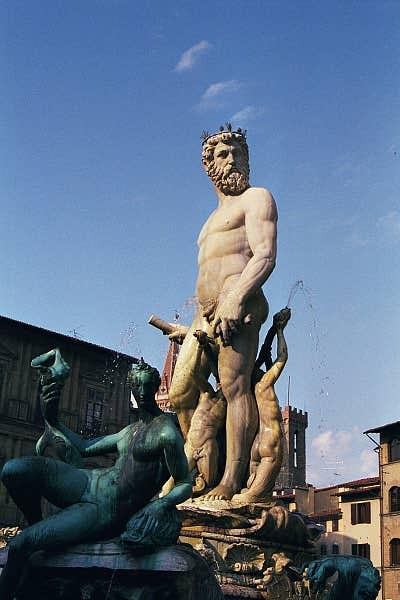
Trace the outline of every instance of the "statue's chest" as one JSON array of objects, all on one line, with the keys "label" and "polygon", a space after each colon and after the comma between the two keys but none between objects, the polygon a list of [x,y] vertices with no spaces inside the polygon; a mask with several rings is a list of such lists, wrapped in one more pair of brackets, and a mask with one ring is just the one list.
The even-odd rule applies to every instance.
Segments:
[{"label": "statue's chest", "polygon": [[129,447],[129,453],[133,460],[135,461],[156,462],[160,460],[161,454],[158,442],[154,431],[148,425],[140,424],[132,437]]},{"label": "statue's chest", "polygon": [[221,233],[235,231],[244,225],[244,219],[245,219],[243,210],[238,206],[230,206],[228,207],[221,207],[212,213],[203,227],[199,237],[199,245],[206,243],[208,238],[216,235],[220,235]]}]

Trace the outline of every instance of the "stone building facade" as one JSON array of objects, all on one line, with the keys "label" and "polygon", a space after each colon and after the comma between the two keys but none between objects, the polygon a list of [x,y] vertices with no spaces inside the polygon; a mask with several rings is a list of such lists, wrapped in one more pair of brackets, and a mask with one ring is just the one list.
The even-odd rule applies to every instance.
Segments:
[{"label": "stone building facade", "polygon": [[378,445],[379,451],[380,493],[380,524],[381,546],[382,580],[382,600],[396,600],[400,598],[400,420],[392,423],[366,431],[367,435],[379,434],[379,441]]},{"label": "stone building facade", "polygon": [[[323,526],[325,530],[316,543],[316,549],[320,556],[342,554],[366,557],[382,572],[381,565],[381,537],[379,524],[380,518],[380,477],[371,477],[339,484],[334,486],[323,488],[315,488],[310,485],[305,488],[294,488],[290,490],[276,491],[274,499],[286,506],[289,510],[299,512],[307,515],[316,523]],[[393,600],[400,597],[396,595],[384,597],[381,591],[377,600]]]},{"label": "stone building facade", "polygon": [[[328,554],[345,554],[369,558],[377,569],[381,570],[380,535],[379,527],[380,503],[380,486],[379,477],[372,477],[343,483],[333,487],[320,490],[316,489],[314,495],[314,513],[309,516],[325,526],[326,531],[318,541],[317,545],[319,552],[322,556]],[[328,493],[331,499],[326,503]]]},{"label": "stone building facade", "polygon": [[[31,359],[57,346],[71,368],[71,373],[63,388],[60,404],[60,417],[66,426],[86,437],[94,437],[99,434],[118,431],[129,422],[130,404],[130,392],[126,384],[126,375],[136,358],[71,337],[4,317],[0,317],[0,468],[10,458],[34,454],[36,442],[44,431],[39,402],[39,373],[30,366]],[[15,525],[21,523],[22,517],[0,482],[0,525]],[[91,458],[86,466],[112,465],[112,457],[99,459]]]}]

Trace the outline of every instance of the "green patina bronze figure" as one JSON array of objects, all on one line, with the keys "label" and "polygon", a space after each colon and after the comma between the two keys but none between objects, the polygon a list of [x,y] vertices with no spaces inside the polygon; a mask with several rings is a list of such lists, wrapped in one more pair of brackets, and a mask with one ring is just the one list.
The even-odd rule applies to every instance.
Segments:
[{"label": "green patina bronze figure", "polygon": [[[310,593],[312,598],[319,598],[322,600],[375,600],[379,592],[381,579],[379,573],[370,560],[354,556],[349,556],[345,555],[339,556],[328,556],[311,562],[306,569],[305,579],[309,584]],[[329,578],[333,578],[336,580],[329,584]]]},{"label": "green patina bronze figure", "polygon": [[[153,397],[161,381],[158,371],[143,362],[134,367],[127,378],[139,407],[140,420],[117,433],[87,441],[59,422],[57,412],[61,388],[68,367],[56,350],[32,360],[32,366],[41,368],[42,374],[41,406],[46,426],[44,437],[38,442],[37,451],[40,455],[47,443],[46,437],[64,445],[66,462],[45,456],[23,457],[9,460],[4,466],[1,477],[10,495],[24,514],[29,526],[9,544],[8,561],[0,576],[0,600],[10,600],[14,597],[23,569],[31,555],[38,550],[57,550],[73,544],[94,541],[118,536],[135,551],[149,551],[161,545],[168,545],[176,542],[181,527],[176,505],[190,497],[192,485],[181,437],[172,420],[159,409]],[[118,457],[113,467],[86,469],[77,467],[77,458],[102,455],[117,451]],[[42,520],[41,505],[42,497],[61,508],[60,512]],[[157,497],[159,490],[171,476],[176,484],[162,499]]]}]

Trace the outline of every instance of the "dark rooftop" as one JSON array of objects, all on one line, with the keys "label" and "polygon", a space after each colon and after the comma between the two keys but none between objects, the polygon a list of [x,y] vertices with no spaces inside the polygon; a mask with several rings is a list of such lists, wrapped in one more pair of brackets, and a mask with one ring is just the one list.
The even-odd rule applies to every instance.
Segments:
[{"label": "dark rooftop", "polygon": [[371,433],[378,433],[389,430],[393,428],[400,428],[400,421],[396,421],[391,423],[374,428],[368,430],[363,432],[364,434]]},{"label": "dark rooftop", "polygon": [[51,335],[56,335],[69,342],[78,343],[87,347],[108,352],[116,353],[134,363],[140,362],[138,358],[132,356],[116,350],[105,347],[71,336],[57,332],[33,325],[7,317],[0,315],[0,325],[2,321],[3,322],[13,326],[21,326],[39,332],[45,333]]}]

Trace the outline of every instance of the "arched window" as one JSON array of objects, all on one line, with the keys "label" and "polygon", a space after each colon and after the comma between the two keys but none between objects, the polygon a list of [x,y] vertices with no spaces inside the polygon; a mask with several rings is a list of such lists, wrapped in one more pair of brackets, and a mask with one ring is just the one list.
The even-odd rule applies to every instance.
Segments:
[{"label": "arched window", "polygon": [[389,508],[390,512],[400,512],[400,487],[392,487],[389,492]]},{"label": "arched window", "polygon": [[400,539],[396,538],[395,538],[391,540],[390,545],[390,562],[392,566],[396,565],[396,566],[400,565]]}]

